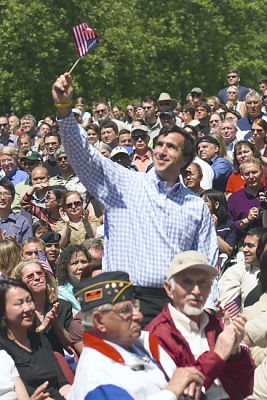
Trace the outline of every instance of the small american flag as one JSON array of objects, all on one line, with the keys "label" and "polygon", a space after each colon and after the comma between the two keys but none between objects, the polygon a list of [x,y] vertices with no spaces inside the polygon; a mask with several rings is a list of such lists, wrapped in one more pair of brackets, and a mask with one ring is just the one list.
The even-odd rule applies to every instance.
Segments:
[{"label": "small american flag", "polygon": [[238,315],[242,311],[241,304],[241,294],[239,294],[235,299],[225,304],[224,309],[229,312],[230,316],[232,319]]},{"label": "small american flag", "polygon": [[77,49],[78,55],[80,57],[82,57],[88,53],[91,49],[97,45],[99,41],[98,36],[94,30],[87,26],[87,24],[83,23],[73,27],[73,33]]},{"label": "small american flag", "polygon": [[41,262],[42,266],[44,269],[45,270],[53,275],[54,275],[53,271],[46,257],[44,252],[42,251],[38,251],[38,258]]}]

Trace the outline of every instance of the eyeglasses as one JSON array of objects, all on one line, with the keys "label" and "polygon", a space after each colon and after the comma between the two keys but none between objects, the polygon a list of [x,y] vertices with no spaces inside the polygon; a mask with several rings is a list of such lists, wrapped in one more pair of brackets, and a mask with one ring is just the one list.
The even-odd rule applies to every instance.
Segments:
[{"label": "eyeglasses", "polygon": [[267,99],[267,95],[263,95],[262,97],[263,99]]},{"label": "eyeglasses", "polygon": [[5,192],[0,192],[0,197],[6,198],[10,198],[11,197],[11,193]]},{"label": "eyeglasses", "polygon": [[137,141],[139,139],[144,140],[149,136],[145,134],[140,134],[138,135],[132,136],[132,140]]},{"label": "eyeglasses", "polygon": [[60,161],[67,160],[67,156],[60,156],[59,158],[58,156],[58,161]]},{"label": "eyeglasses", "polygon": [[235,78],[238,76],[236,75],[228,75],[227,77],[228,79]]},{"label": "eyeglasses", "polygon": [[32,281],[35,277],[36,276],[38,278],[44,277],[44,275],[45,275],[43,271],[36,271],[34,272],[29,274],[25,276],[25,280],[28,282]]},{"label": "eyeglasses", "polygon": [[111,308],[100,311],[105,313],[108,312],[113,312],[120,315],[124,320],[125,318],[126,320],[127,316],[132,315],[134,310],[139,311],[140,309],[140,301],[136,299],[130,304],[128,304],[117,309],[113,309]]},{"label": "eyeglasses", "polygon": [[0,123],[0,127],[4,127],[8,126],[8,123],[2,123],[1,125]]},{"label": "eyeglasses", "polygon": [[66,202],[65,207],[69,209],[76,207],[74,208],[79,207],[82,205],[82,202],[80,201],[74,201],[76,202],[67,203]]},{"label": "eyeglasses", "polygon": [[210,122],[209,120],[210,124],[216,123],[220,123],[222,121],[218,120],[210,120]]}]

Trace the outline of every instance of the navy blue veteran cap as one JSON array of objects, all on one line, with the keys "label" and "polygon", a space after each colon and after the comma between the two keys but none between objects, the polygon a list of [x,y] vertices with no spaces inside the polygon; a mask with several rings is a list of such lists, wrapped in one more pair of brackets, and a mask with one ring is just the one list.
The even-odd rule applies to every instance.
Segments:
[{"label": "navy blue veteran cap", "polygon": [[94,308],[108,303],[113,304],[127,300],[133,300],[134,295],[132,282],[130,282],[128,273],[120,271],[114,272],[105,272],[93,277],[81,280],[73,289],[74,294],[81,304],[81,311],[87,311]]}]

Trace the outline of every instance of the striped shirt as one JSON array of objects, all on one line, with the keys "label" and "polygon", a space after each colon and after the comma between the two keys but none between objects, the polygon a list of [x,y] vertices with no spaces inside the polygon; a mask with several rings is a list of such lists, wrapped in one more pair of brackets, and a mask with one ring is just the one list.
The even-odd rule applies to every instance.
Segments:
[{"label": "striped shirt", "polygon": [[107,271],[122,270],[128,272],[133,284],[148,287],[161,287],[171,260],[177,253],[192,249],[204,254],[212,265],[216,264],[218,252],[215,228],[209,211],[203,200],[178,182],[172,187],[167,187],[166,182],[161,179],[153,167],[147,174],[137,173],[121,166],[104,157],[92,146],[88,143],[85,131],[76,122],[72,114],[66,118],[60,121],[60,130],[63,144],[71,164],[81,181],[90,193],[102,203],[105,208],[105,247],[103,265],[103,269]]}]

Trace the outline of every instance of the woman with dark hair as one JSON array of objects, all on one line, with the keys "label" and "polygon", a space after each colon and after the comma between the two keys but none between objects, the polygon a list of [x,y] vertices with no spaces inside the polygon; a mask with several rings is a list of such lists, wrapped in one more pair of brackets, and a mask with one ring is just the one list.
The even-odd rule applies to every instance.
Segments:
[{"label": "woman with dark hair", "polygon": [[[77,282],[81,280],[82,276],[86,269],[90,268],[90,263],[92,259],[87,249],[83,245],[79,244],[71,244],[65,248],[60,255],[58,260],[56,273],[58,282],[58,297],[68,301],[72,304],[73,315],[80,311],[80,305],[73,293],[73,287]],[[86,277],[89,277],[91,274],[86,273]]]},{"label": "woman with dark hair", "polygon": [[[234,167],[237,172],[234,173],[229,177],[226,188],[226,193],[231,194],[240,190],[244,188],[246,182],[245,181],[239,170],[239,166],[246,158],[251,157],[259,158],[260,154],[255,147],[250,141],[246,140],[240,140],[235,144],[234,148],[233,159],[233,163]],[[263,185],[266,185],[264,177],[262,180]]]},{"label": "woman with dark hair", "polygon": [[255,120],[254,119],[251,129],[252,136],[251,139],[255,146],[255,147],[262,157],[264,157],[263,161],[266,162],[267,160],[267,145],[266,147],[267,139],[266,137],[267,133],[267,122],[263,119],[259,118]]},{"label": "woman with dark hair", "polygon": [[53,186],[49,187],[48,185],[48,190],[45,202],[46,208],[38,206],[31,202],[33,194],[36,190],[42,188],[39,186],[43,186],[48,184],[36,184],[31,186],[22,198],[20,203],[23,209],[38,218],[48,222],[50,224],[52,231],[55,231],[57,223],[61,220],[61,217],[59,211],[62,196],[68,191],[64,186],[58,185]]},{"label": "woman with dark hair", "polygon": [[217,234],[218,245],[220,253],[225,253],[229,256],[231,255],[236,244],[236,231],[234,222],[228,218],[227,202],[225,196],[222,192],[213,189],[209,189],[202,192],[201,196],[209,209],[212,215],[214,221]]},{"label": "woman with dark hair", "polygon": [[64,400],[69,395],[70,387],[59,366],[48,341],[45,336],[34,331],[35,306],[30,292],[25,283],[10,279],[0,281],[0,344],[5,351],[11,356],[14,361],[22,380],[26,387],[29,394],[32,395],[37,388],[45,382],[48,382],[46,390],[49,392],[49,399]]},{"label": "woman with dark hair", "polygon": [[56,281],[52,273],[47,270],[39,260],[33,260],[21,261],[14,269],[12,276],[18,280],[24,282],[30,291],[35,304],[36,324],[39,333],[44,331],[54,351],[64,354],[63,348],[67,349],[70,344],[68,331],[72,317],[72,308],[70,303],[64,300],[58,298],[58,293]]},{"label": "woman with dark hair", "polygon": [[91,123],[85,127],[85,129],[87,133],[87,138],[88,140],[93,146],[98,147],[100,140],[101,140],[100,129],[98,125],[94,123]]}]

